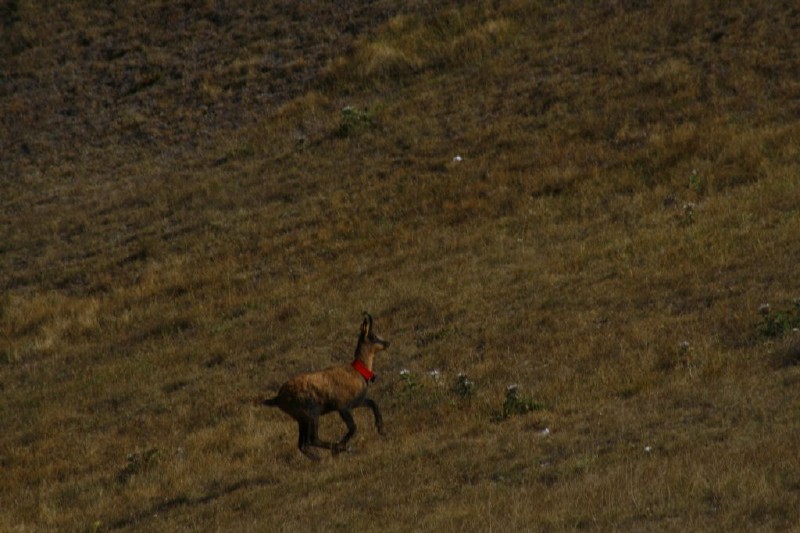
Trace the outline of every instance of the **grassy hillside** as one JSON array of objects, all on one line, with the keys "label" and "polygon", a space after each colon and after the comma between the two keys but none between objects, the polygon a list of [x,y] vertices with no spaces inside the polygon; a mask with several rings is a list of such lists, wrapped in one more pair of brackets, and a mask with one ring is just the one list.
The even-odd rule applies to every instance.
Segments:
[{"label": "grassy hillside", "polygon": [[[0,531],[343,531],[782,530],[800,521],[800,283],[800,77],[800,12],[792,2],[467,2],[271,2],[150,2],[132,6],[86,2],[3,2],[0,6],[0,393]],[[369,411],[357,411],[353,452],[311,463],[297,451],[295,422],[276,410],[252,407],[247,400],[274,391],[291,374],[349,362],[364,309],[392,347],[379,355],[372,396],[382,408],[388,437],[377,436]],[[337,439],[345,427],[335,414],[322,420],[322,437]]]}]

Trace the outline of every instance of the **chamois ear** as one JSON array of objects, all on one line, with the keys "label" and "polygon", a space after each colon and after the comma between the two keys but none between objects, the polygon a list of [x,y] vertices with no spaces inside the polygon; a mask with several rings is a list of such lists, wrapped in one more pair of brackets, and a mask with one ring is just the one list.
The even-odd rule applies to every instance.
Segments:
[{"label": "chamois ear", "polygon": [[372,331],[373,320],[369,313],[363,312],[364,318],[362,323],[361,330],[361,334],[362,338],[367,339],[370,335]]}]

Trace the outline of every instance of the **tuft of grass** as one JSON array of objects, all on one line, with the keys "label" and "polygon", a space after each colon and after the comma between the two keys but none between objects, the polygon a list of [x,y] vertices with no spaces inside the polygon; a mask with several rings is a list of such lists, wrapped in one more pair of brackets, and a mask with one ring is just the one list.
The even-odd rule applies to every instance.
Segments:
[{"label": "tuft of grass", "polygon": [[384,83],[399,82],[407,75],[411,75],[421,67],[421,61],[413,55],[409,55],[388,43],[369,43],[360,53],[357,61],[360,65],[359,75],[365,79],[369,79]]},{"label": "tuft of grass", "polygon": [[131,481],[135,476],[156,467],[160,456],[160,451],[156,448],[151,448],[140,453],[132,453],[128,455],[128,463],[117,475],[117,482],[124,485]]},{"label": "tuft of grass", "polygon": [[774,348],[773,355],[779,368],[795,367],[800,365],[800,336],[795,329],[791,335],[779,341]]},{"label": "tuft of grass", "polygon": [[95,297],[71,297],[55,292],[31,296],[8,295],[0,305],[0,324],[3,334],[2,351],[7,362],[19,362],[33,357],[54,354],[64,343],[75,343],[83,341],[97,331],[100,325],[101,302]]},{"label": "tuft of grass", "polygon": [[510,18],[489,16],[487,9],[481,6],[463,8],[444,8],[434,15],[399,14],[389,20],[382,29],[381,38],[360,41],[351,56],[334,61],[326,67],[325,77],[328,85],[339,85],[355,87],[356,82],[367,82],[377,86],[405,84],[422,73],[450,67],[478,68],[493,55],[493,50],[511,40],[517,31]]}]

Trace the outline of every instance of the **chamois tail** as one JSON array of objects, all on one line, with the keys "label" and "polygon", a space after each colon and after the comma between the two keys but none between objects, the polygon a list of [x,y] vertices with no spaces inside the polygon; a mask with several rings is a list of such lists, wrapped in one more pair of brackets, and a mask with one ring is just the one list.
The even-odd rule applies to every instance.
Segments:
[{"label": "chamois tail", "polygon": [[279,401],[278,396],[274,396],[276,397],[270,398],[259,397],[252,400],[253,405],[258,406],[279,406]]}]

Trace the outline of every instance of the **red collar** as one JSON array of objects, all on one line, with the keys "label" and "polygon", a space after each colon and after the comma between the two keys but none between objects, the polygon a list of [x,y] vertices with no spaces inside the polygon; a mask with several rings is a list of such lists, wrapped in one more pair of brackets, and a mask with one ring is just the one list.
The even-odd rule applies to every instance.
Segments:
[{"label": "red collar", "polygon": [[365,364],[359,359],[353,360],[352,367],[368,382],[374,382],[375,376],[373,372],[367,368]]}]

